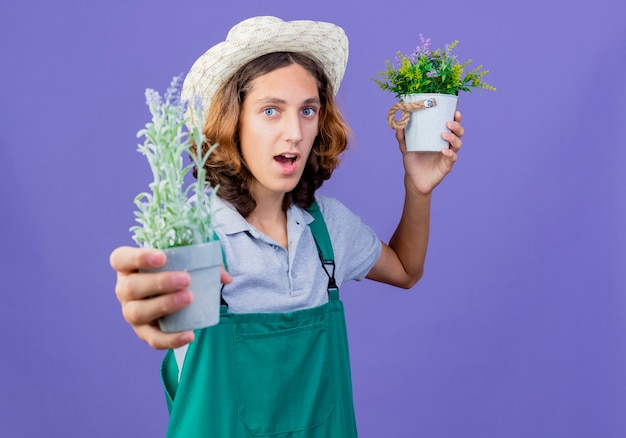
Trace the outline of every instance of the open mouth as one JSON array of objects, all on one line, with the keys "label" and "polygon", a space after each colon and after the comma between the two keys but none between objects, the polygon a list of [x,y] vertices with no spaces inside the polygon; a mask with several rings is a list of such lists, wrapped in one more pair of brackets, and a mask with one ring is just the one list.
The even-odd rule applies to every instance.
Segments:
[{"label": "open mouth", "polygon": [[289,164],[293,165],[297,159],[297,156],[293,154],[282,154],[274,157],[275,160],[282,164]]}]

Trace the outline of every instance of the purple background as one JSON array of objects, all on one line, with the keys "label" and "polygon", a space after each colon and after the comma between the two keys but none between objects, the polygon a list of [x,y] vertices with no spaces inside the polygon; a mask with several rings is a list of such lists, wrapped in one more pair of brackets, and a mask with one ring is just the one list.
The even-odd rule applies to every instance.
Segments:
[{"label": "purple background", "polygon": [[357,140],[324,193],[339,197],[387,240],[393,231],[403,203],[401,160],[385,115],[395,99],[370,80],[398,50],[408,52],[417,44],[420,31],[433,39],[434,47],[459,39],[458,56],[484,64],[497,91],[461,95],[466,132],[465,146],[455,170],[434,193],[430,249],[424,278],[410,293],[370,282],[347,284],[343,290],[349,328],[357,415],[361,437],[513,438],[544,437],[626,437],[626,237],[625,164],[626,34],[618,0],[570,3],[550,0],[511,3],[493,0],[432,2],[403,1],[346,5],[333,1],[298,2],[120,1],[3,1],[0,8],[1,89],[0,124],[0,183],[2,203],[0,334],[3,341],[0,363],[0,437],[163,437],[168,415],[158,375],[162,354],[139,341],[123,319],[114,292],[115,277],[107,258],[114,246],[130,243],[134,195],[146,188],[150,176],[145,159],[136,152],[135,134],[149,118],[143,95],[146,86],[163,92],[172,76],[185,71],[204,50],[223,39],[230,26],[251,15],[272,14],[287,19],[315,19],[335,22],[345,28],[351,41],[350,59],[339,99]]}]

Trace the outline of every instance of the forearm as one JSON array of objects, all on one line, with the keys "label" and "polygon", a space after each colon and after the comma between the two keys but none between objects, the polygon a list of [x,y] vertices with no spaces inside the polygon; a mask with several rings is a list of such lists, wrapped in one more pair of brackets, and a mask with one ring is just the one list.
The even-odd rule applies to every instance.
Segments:
[{"label": "forearm", "polygon": [[405,177],[405,187],[406,191],[402,215],[399,223],[389,243],[389,247],[394,251],[405,273],[407,283],[404,287],[411,287],[422,277],[428,245],[430,224],[430,215],[431,193],[425,195],[420,192]]},{"label": "forearm", "polygon": [[398,225],[388,245],[383,243],[381,256],[367,276],[369,279],[408,289],[412,287],[423,275],[424,265],[428,244],[430,220],[430,203],[431,197],[430,193],[425,195],[420,192],[405,178],[406,191],[402,215]]}]

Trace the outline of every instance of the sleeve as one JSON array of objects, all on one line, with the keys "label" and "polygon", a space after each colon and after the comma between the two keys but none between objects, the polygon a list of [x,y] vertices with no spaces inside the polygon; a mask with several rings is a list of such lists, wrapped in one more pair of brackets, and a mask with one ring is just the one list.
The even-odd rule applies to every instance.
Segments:
[{"label": "sleeve", "polygon": [[361,221],[360,217],[356,215],[338,200],[317,194],[316,198],[327,226],[332,243],[336,266],[335,277],[339,285],[350,280],[362,280],[371,269],[381,255],[382,245],[380,240],[372,229]]}]

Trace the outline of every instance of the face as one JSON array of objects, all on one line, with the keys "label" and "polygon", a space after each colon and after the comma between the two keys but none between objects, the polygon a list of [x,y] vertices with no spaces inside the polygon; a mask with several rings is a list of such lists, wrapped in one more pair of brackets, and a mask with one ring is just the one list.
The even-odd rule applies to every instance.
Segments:
[{"label": "face", "polygon": [[250,190],[257,203],[267,197],[281,197],[294,189],[301,177],[314,141],[318,133],[319,112],[321,107],[316,80],[308,71],[298,64],[291,64],[258,77],[252,81],[249,93],[245,97],[241,111],[239,133],[241,151],[245,162],[253,177],[249,185]]}]

